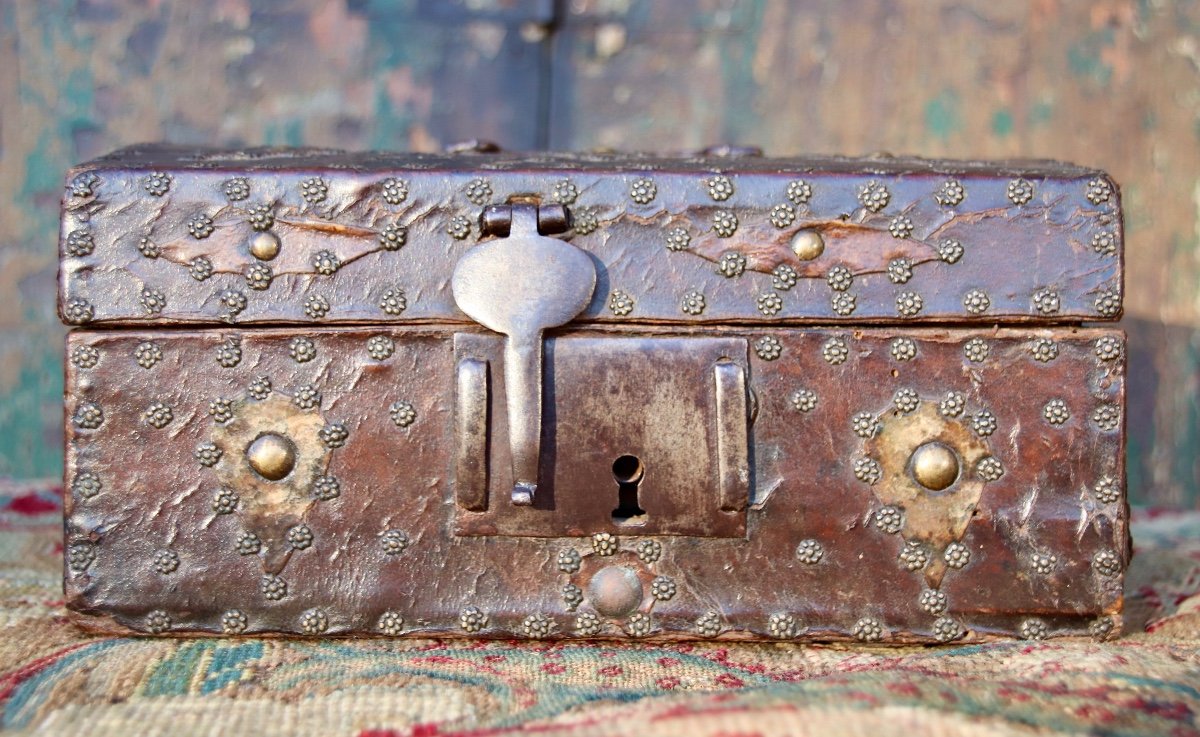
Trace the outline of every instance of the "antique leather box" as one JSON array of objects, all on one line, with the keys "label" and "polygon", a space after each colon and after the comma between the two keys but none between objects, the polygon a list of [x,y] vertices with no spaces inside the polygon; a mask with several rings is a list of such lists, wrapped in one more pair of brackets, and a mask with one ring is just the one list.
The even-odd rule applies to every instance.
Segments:
[{"label": "antique leather box", "polygon": [[1010,637],[1111,636],[1120,631],[1122,577],[1130,556],[1124,483],[1124,335],[1109,324],[1122,313],[1122,224],[1118,189],[1103,172],[1048,161],[980,163],[882,157],[771,159],[732,150],[698,155],[452,153],[441,155],[134,147],[70,171],[62,203],[60,311],[72,328],[66,344],[65,592],[81,624],[101,631],[176,634],[779,639],[927,643]]}]

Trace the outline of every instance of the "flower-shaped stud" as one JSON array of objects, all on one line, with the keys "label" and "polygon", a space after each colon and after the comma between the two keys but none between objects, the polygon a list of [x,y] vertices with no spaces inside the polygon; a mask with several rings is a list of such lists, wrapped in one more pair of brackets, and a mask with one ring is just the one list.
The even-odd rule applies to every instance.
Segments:
[{"label": "flower-shaped stud", "polygon": [[791,181],[787,186],[785,195],[789,200],[797,205],[803,205],[809,202],[813,194],[813,190],[810,184],[803,180],[799,179]]},{"label": "flower-shaped stud", "polygon": [[481,178],[477,178],[470,181],[464,189],[467,198],[473,203],[481,206],[487,204],[490,200],[493,194],[493,190],[489,182]]},{"label": "flower-shaped stud", "polygon": [[901,239],[905,239],[911,237],[914,229],[914,225],[911,219],[904,215],[897,215],[890,220],[888,228],[890,233],[894,238]]},{"label": "flower-shaped stud", "polygon": [[857,191],[858,199],[862,206],[871,212],[878,212],[884,208],[890,201],[890,192],[884,184],[875,180],[871,180],[859,187]]},{"label": "flower-shaped stud", "polygon": [[224,181],[222,189],[227,200],[231,202],[237,202],[242,201],[248,198],[250,193],[250,185],[249,180],[245,177],[234,177]]},{"label": "flower-shaped stud", "polygon": [[874,513],[874,520],[876,528],[887,534],[896,534],[900,532],[903,527],[904,521],[903,512],[898,507],[892,506],[884,506]]},{"label": "flower-shaped stud", "polygon": [[895,284],[906,284],[913,276],[912,264],[911,260],[905,257],[898,257],[890,261],[887,267],[887,273],[890,281]]},{"label": "flower-shaped stud", "polygon": [[613,315],[622,316],[628,315],[634,309],[635,301],[630,295],[623,291],[619,290],[614,290],[610,295],[608,306]]},{"label": "flower-shaped stud", "polygon": [[820,562],[824,555],[824,548],[817,540],[811,539],[805,539],[799,543],[795,552],[796,557],[801,562],[807,565],[814,565]]},{"label": "flower-shaped stud", "polygon": [[942,592],[937,590],[928,589],[923,591],[919,599],[919,605],[921,609],[930,614],[937,615],[944,613],[948,605],[948,600],[946,595]]},{"label": "flower-shaped stud", "polygon": [[154,197],[163,197],[169,190],[172,183],[172,179],[171,175],[165,172],[155,171],[142,180],[143,189]]},{"label": "flower-shaped stud", "polygon": [[840,337],[832,337],[823,344],[822,351],[822,356],[826,362],[832,365],[838,365],[842,364],[847,360],[849,353],[848,347],[844,338]]},{"label": "flower-shaped stud", "polygon": [[961,203],[965,196],[965,190],[962,184],[956,179],[948,179],[941,184],[935,193],[934,197],[938,204],[947,207],[955,206]]},{"label": "flower-shaped stud", "polygon": [[964,567],[969,563],[971,555],[970,551],[964,544],[957,542],[948,545],[943,554],[944,560],[948,566],[956,569],[960,569]]},{"label": "flower-shaped stud", "polygon": [[953,264],[957,263],[964,256],[964,249],[960,241],[950,238],[946,238],[939,241],[937,248],[938,253],[941,260],[946,263]]},{"label": "flower-shaped stud", "polygon": [[264,400],[271,394],[273,387],[269,377],[263,376],[258,376],[250,384],[248,388],[248,393],[253,399],[261,401]]},{"label": "flower-shaped stud", "polygon": [[408,535],[404,531],[397,529],[389,529],[383,533],[380,539],[380,544],[385,554],[391,556],[399,555],[405,551],[410,545],[410,540]]},{"label": "flower-shaped stud", "polygon": [[976,467],[977,474],[986,481],[997,481],[1004,475],[1004,467],[998,459],[989,456],[980,460]]},{"label": "flower-shaped stud", "polygon": [[774,206],[771,211],[770,216],[770,220],[773,226],[780,229],[786,228],[793,224],[796,218],[796,213],[794,208],[790,204],[782,203]]},{"label": "flower-shaped stud", "polygon": [[788,264],[780,264],[772,270],[772,284],[775,289],[782,291],[787,291],[797,284],[798,275],[794,268]]},{"label": "flower-shaped stud", "polygon": [[1045,363],[1052,361],[1058,356],[1059,350],[1058,344],[1051,339],[1047,338],[1039,338],[1034,340],[1030,347],[1030,351],[1032,356],[1036,361]]},{"label": "flower-shaped stud", "polygon": [[727,176],[718,174],[708,179],[706,183],[709,195],[714,201],[724,201],[729,199],[734,193],[734,186],[731,180]]},{"label": "flower-shaped stud", "polygon": [[798,389],[791,394],[789,399],[792,405],[797,411],[804,412],[809,412],[816,408],[818,401],[818,397],[815,391],[808,389]]},{"label": "flower-shaped stud", "polygon": [[657,195],[657,188],[653,180],[646,178],[638,178],[630,185],[630,197],[638,204],[647,204],[654,200]]},{"label": "flower-shaped stud", "polygon": [[340,482],[335,476],[318,476],[314,481],[311,490],[312,497],[320,501],[328,501],[336,498],[340,496]]},{"label": "flower-shaped stud", "polygon": [[890,353],[895,360],[902,362],[911,361],[916,355],[916,344],[912,339],[904,337],[893,339],[890,348]]},{"label": "flower-shaped stud", "polygon": [[1112,186],[1106,179],[1094,178],[1088,181],[1086,192],[1086,198],[1094,205],[1099,205],[1109,200],[1114,192]]},{"label": "flower-shaped stud", "polygon": [[303,180],[300,184],[300,189],[303,199],[311,205],[319,204],[326,199],[328,191],[328,185],[326,181],[319,177],[311,177]]},{"label": "flower-shaped stud", "polygon": [[403,203],[407,199],[409,192],[409,187],[407,181],[395,178],[386,178],[381,184],[381,188],[385,202],[391,205],[398,205]]},{"label": "flower-shaped stud", "polygon": [[397,401],[390,406],[389,411],[392,420],[395,425],[402,428],[406,428],[410,426],[415,422],[417,415],[414,407],[410,402],[404,401]]},{"label": "flower-shaped stud", "polygon": [[970,314],[981,314],[987,310],[991,304],[990,298],[982,290],[976,289],[972,289],[964,295],[963,302],[964,307]]},{"label": "flower-shaped stud", "polygon": [[856,478],[862,482],[872,486],[879,482],[882,476],[882,471],[877,461],[869,458],[859,458],[854,460],[853,465],[853,471]]},{"label": "flower-shaped stud", "polygon": [[666,235],[666,246],[668,250],[675,251],[679,251],[687,249],[690,244],[691,237],[685,228],[681,227],[675,227],[668,231]]},{"label": "flower-shaped stud", "polygon": [[856,310],[856,295],[846,292],[835,292],[831,298],[831,308],[834,313],[840,316],[849,316]]},{"label": "flower-shaped stud", "polygon": [[1063,424],[1068,421],[1070,414],[1067,406],[1064,400],[1060,399],[1051,399],[1043,408],[1043,415],[1047,421],[1052,425],[1058,426]]},{"label": "flower-shaped stud", "polygon": [[965,411],[965,396],[959,392],[951,391],[946,396],[939,404],[939,411],[943,416],[957,418]]},{"label": "flower-shaped stud", "polygon": [[852,629],[852,633],[858,641],[867,642],[876,642],[883,639],[884,631],[883,626],[877,619],[870,617],[865,617],[858,620]]},{"label": "flower-shaped stud", "polygon": [[394,288],[386,291],[381,299],[379,303],[379,308],[386,314],[392,316],[398,316],[404,312],[407,307],[407,299],[404,291],[399,288]]},{"label": "flower-shaped stud", "polygon": [[684,313],[695,316],[700,314],[704,311],[706,304],[704,295],[696,290],[690,290],[684,294],[682,301],[681,308]]},{"label": "flower-shaped stud", "polygon": [[831,289],[835,291],[846,291],[852,286],[854,277],[848,268],[839,265],[831,268],[827,275],[826,280]]},{"label": "flower-shaped stud", "polygon": [[713,230],[719,237],[726,238],[730,237],[736,232],[738,225],[738,218],[732,211],[726,210],[719,210],[714,212],[712,218]]},{"label": "flower-shaped stud", "polygon": [[1010,181],[1007,186],[1006,193],[1009,200],[1014,204],[1019,206],[1027,203],[1032,199],[1034,192],[1033,184],[1022,178],[1018,178]]},{"label": "flower-shaped stud", "polygon": [[767,361],[774,361],[781,355],[783,348],[782,344],[776,337],[767,335],[760,338],[755,344],[755,350],[760,359]]}]

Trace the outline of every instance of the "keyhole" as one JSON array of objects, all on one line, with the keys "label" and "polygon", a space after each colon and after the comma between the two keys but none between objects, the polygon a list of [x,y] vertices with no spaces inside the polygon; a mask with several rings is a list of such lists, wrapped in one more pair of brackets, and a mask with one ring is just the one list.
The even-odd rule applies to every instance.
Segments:
[{"label": "keyhole", "polygon": [[618,506],[612,512],[613,523],[620,525],[639,525],[645,522],[646,513],[640,506],[638,502],[638,488],[644,474],[644,466],[638,457],[631,455],[623,455],[615,460],[612,467],[613,475],[618,485]]}]

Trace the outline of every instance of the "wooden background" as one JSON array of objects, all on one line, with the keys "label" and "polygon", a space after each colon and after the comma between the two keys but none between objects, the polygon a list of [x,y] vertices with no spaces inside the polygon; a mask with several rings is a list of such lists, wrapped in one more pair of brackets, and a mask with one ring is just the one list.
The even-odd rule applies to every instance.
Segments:
[{"label": "wooden background", "polygon": [[1052,156],[1106,168],[1123,184],[1127,211],[1127,287],[1125,328],[1131,337],[1129,433],[1131,491],[1136,502],[1164,505],[1200,506],[1200,406],[1197,395],[1200,321],[1200,2],[1157,0],[749,0],[73,0],[0,0],[0,476],[53,476],[61,463],[61,331],[53,309],[57,205],[65,167],[126,144],[150,140],[231,145],[273,144],[428,150],[471,137],[494,139],[507,148],[625,148],[670,150],[716,143],[750,143],[772,154],[893,152],[956,157]]}]

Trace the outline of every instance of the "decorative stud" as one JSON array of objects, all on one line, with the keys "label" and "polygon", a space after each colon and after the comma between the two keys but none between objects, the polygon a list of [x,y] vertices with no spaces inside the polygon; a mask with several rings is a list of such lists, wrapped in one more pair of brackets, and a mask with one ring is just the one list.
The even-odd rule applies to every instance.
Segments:
[{"label": "decorative stud", "polygon": [[703,294],[696,290],[690,290],[684,294],[682,301],[681,308],[684,313],[695,316],[701,314],[705,308],[705,298]]},{"label": "decorative stud", "polygon": [[1097,481],[1093,489],[1093,494],[1098,501],[1104,504],[1111,504],[1119,501],[1121,495],[1119,485],[1110,477],[1106,476]]},{"label": "decorative stud", "polygon": [[381,187],[385,202],[391,205],[398,205],[403,203],[407,199],[409,192],[409,186],[407,181],[390,177],[381,182]]},{"label": "decorative stud", "polygon": [[522,630],[527,637],[537,639],[548,637],[554,633],[557,628],[557,624],[551,619],[545,615],[540,613],[535,613],[526,617],[522,624]]},{"label": "decorative stud", "polygon": [[204,213],[196,213],[187,222],[186,226],[189,233],[194,239],[199,240],[205,239],[211,235],[214,230],[214,226],[212,218],[208,215]]},{"label": "decorative stud", "polygon": [[786,198],[797,205],[804,205],[811,199],[813,192],[812,188],[809,183],[801,179],[791,181],[787,186],[786,191]]},{"label": "decorative stud", "polygon": [[774,288],[781,291],[787,291],[797,284],[798,274],[793,267],[787,264],[780,264],[773,269],[772,274],[772,283]]},{"label": "decorative stud", "polygon": [[893,340],[890,347],[891,356],[897,361],[904,362],[912,360],[916,355],[916,342],[909,338],[901,337]]},{"label": "decorative stud", "polygon": [[610,533],[603,532],[593,534],[591,540],[592,548],[597,555],[602,556],[612,556],[617,552],[619,544],[617,538]]},{"label": "decorative stud", "polygon": [[247,219],[253,230],[261,232],[266,231],[272,228],[274,224],[274,215],[272,206],[268,204],[263,203],[251,206],[247,211]]},{"label": "decorative stud", "polygon": [[676,227],[668,231],[666,237],[666,246],[669,251],[681,251],[686,249],[690,246],[691,236],[684,227]]},{"label": "decorative stud", "polygon": [[1043,407],[1043,417],[1052,425],[1058,426],[1063,424],[1069,419],[1070,415],[1068,408],[1064,400],[1060,399],[1052,399]]},{"label": "decorative stud", "polygon": [[344,446],[349,436],[349,432],[345,425],[341,423],[332,423],[323,427],[318,433],[319,438],[326,447],[330,449],[336,449]]},{"label": "decorative stud", "polygon": [[725,175],[715,175],[706,181],[709,195],[714,201],[724,201],[729,199],[734,193],[734,186],[731,180]]},{"label": "decorative stud", "polygon": [[554,201],[566,205],[572,204],[577,200],[579,193],[578,187],[568,179],[563,179],[555,183],[551,196]]},{"label": "decorative stud", "polygon": [[903,215],[896,215],[890,220],[888,228],[890,233],[894,238],[901,239],[906,239],[912,236],[914,225],[910,217]]},{"label": "decorative stud", "polygon": [[289,529],[287,533],[287,541],[289,546],[294,550],[303,550],[308,549],[312,545],[314,538],[312,530],[306,525],[300,524]]},{"label": "decorative stud", "polygon": [[393,354],[395,347],[394,341],[390,337],[382,335],[378,335],[370,338],[367,343],[368,353],[372,359],[379,361],[385,360]]},{"label": "decorative stud", "polygon": [[694,625],[694,628],[697,634],[706,638],[713,638],[720,634],[722,626],[720,615],[714,611],[708,611],[697,619]]},{"label": "decorative stud", "polygon": [[340,267],[341,263],[339,258],[332,251],[326,250],[320,250],[314,256],[312,262],[314,270],[319,274],[328,276],[334,274]]},{"label": "decorative stud", "polygon": [[1098,407],[1092,414],[1092,420],[1102,431],[1112,431],[1117,429],[1120,421],[1120,409],[1115,405],[1109,404],[1105,404]]},{"label": "decorative stud", "polygon": [[1052,361],[1059,355],[1059,347],[1052,339],[1046,338],[1039,338],[1032,342],[1030,350],[1031,354],[1035,360],[1043,363]]},{"label": "decorative stud", "polygon": [[489,202],[493,194],[493,190],[489,182],[481,178],[477,178],[470,181],[463,190],[469,200],[473,203],[480,206],[485,205]]},{"label": "decorative stud", "polygon": [[265,574],[260,580],[260,592],[269,600],[280,600],[286,597],[288,589],[287,583],[282,577],[271,574]]},{"label": "decorative stud", "polygon": [[958,478],[960,471],[959,457],[949,446],[937,441],[929,441],[918,447],[911,456],[909,465],[913,478],[923,487],[932,491],[941,491],[951,486]]},{"label": "decorative stud", "polygon": [[250,255],[259,260],[275,260],[283,246],[280,236],[267,230],[263,233],[254,233],[250,240]]},{"label": "decorative stud", "polygon": [[969,362],[974,363],[983,363],[988,357],[990,352],[990,348],[987,342],[980,338],[972,338],[965,343],[963,349],[964,355]]},{"label": "decorative stud", "polygon": [[880,466],[875,460],[868,458],[857,458],[853,464],[853,470],[856,477],[859,480],[869,485],[873,486],[880,480],[882,473]]},{"label": "decorative stud", "polygon": [[1112,186],[1106,179],[1094,178],[1088,181],[1086,192],[1086,198],[1094,205],[1099,205],[1109,200],[1114,192]]},{"label": "decorative stud", "polygon": [[75,542],[68,547],[67,554],[67,562],[70,569],[78,573],[86,570],[96,558],[95,545],[89,542]]},{"label": "decorative stud", "polygon": [[940,259],[944,262],[950,264],[955,264],[964,256],[964,249],[960,241],[950,238],[946,238],[939,241],[937,248]]},{"label": "decorative stud", "polygon": [[1029,618],[1022,621],[1019,627],[1020,636],[1024,639],[1029,640],[1042,640],[1046,638],[1048,634],[1048,628],[1046,624],[1043,620],[1036,618]]},{"label": "decorative stud", "polygon": [[661,543],[655,540],[647,539],[639,542],[636,547],[636,553],[640,560],[649,565],[658,561],[661,557],[663,549]]},{"label": "decorative stud", "polygon": [[579,235],[587,235],[598,229],[600,223],[598,216],[594,210],[590,208],[577,208],[573,213],[572,223],[575,233]]},{"label": "decorative stud", "polygon": [[302,614],[300,622],[300,626],[303,633],[307,635],[318,635],[323,633],[327,630],[329,625],[327,615],[322,611],[318,609],[310,609]]},{"label": "decorative stud", "polygon": [[[297,458],[297,452],[294,443],[284,435],[272,432],[260,435],[246,447],[245,456],[252,469],[262,477],[270,481],[278,481],[289,475],[294,468]],[[219,416],[226,417],[232,416],[227,413]]]},{"label": "decorative stud", "polygon": [[226,488],[222,488],[216,494],[211,505],[212,510],[215,514],[222,515],[234,513],[240,501],[239,495],[231,489]]},{"label": "decorative stud", "polygon": [[1121,311],[1121,296],[1116,292],[1109,289],[1105,289],[1100,292],[1096,298],[1094,303],[1098,313],[1105,317],[1116,317]]},{"label": "decorative stud", "polygon": [[272,385],[270,379],[265,376],[259,376],[252,381],[248,388],[248,393],[253,399],[261,401],[266,399],[272,393]]},{"label": "decorative stud", "polygon": [[1042,575],[1047,575],[1052,573],[1058,562],[1057,556],[1049,553],[1034,553],[1030,559],[1031,564],[1035,572]]},{"label": "decorative stud", "polygon": [[712,220],[713,230],[719,237],[726,238],[731,237],[735,232],[738,226],[738,219],[732,211],[724,210],[718,210],[713,213]]},{"label": "decorative stud", "polygon": [[857,191],[857,197],[862,206],[871,212],[878,212],[888,205],[890,198],[890,192],[884,184],[876,180],[872,180],[860,186]]},{"label": "decorative stud", "polygon": [[619,316],[624,316],[629,314],[634,308],[636,303],[632,296],[621,290],[616,290],[611,293],[608,305],[613,314]]},{"label": "decorative stud", "polygon": [[790,401],[793,407],[798,411],[808,413],[817,407],[818,397],[815,391],[808,389],[798,389],[791,394]]},{"label": "decorative stud", "polygon": [[303,410],[311,410],[318,407],[322,399],[321,394],[315,386],[310,384],[300,386],[293,398],[293,403],[299,408]]},{"label": "decorative stud", "polygon": [[471,232],[471,221],[463,215],[455,215],[449,221],[447,225],[446,231],[450,236],[456,240],[462,240],[467,238]]},{"label": "decorative stud", "polygon": [[135,362],[143,368],[150,369],[163,359],[163,353],[161,348],[158,344],[151,341],[147,341],[139,344],[135,349],[134,354]]},{"label": "decorative stud", "polygon": [[243,293],[235,290],[223,290],[218,297],[219,302],[224,309],[225,315],[227,319],[232,319],[242,312],[247,305],[247,298]]},{"label": "decorative stud", "polygon": [[796,218],[796,213],[794,208],[790,204],[783,203],[774,205],[770,213],[770,221],[774,227],[781,229],[787,228],[793,224]]},{"label": "decorative stud", "polygon": [[825,245],[823,237],[818,231],[811,229],[803,229],[796,232],[792,237],[790,244],[791,249],[798,259],[804,261],[810,261],[819,257],[824,251]]},{"label": "decorative stud", "polygon": [[956,179],[948,179],[942,183],[934,195],[935,201],[940,205],[944,207],[951,207],[956,206],[962,202],[965,196],[965,190],[962,184]]},{"label": "decorative stud", "polygon": [[659,601],[665,601],[669,600],[675,596],[677,589],[675,582],[669,577],[660,575],[654,578],[651,584],[651,592],[653,597]]},{"label": "decorative stud", "polygon": [[1006,193],[1009,200],[1014,204],[1019,206],[1027,203],[1032,199],[1034,192],[1033,185],[1028,181],[1022,178],[1018,178],[1010,181],[1007,186]]},{"label": "decorative stud", "polygon": [[316,350],[315,345],[311,339],[299,335],[291,340],[289,346],[289,353],[292,359],[298,363],[305,363],[312,360],[316,357]]},{"label": "decorative stud", "polygon": [[991,412],[987,410],[981,410],[971,417],[971,425],[974,432],[981,437],[987,437],[993,434],[997,428],[997,421],[995,415]]},{"label": "decorative stud", "polygon": [[256,534],[249,532],[244,532],[239,537],[235,545],[235,551],[242,555],[253,555],[259,553],[261,549],[261,541]]},{"label": "decorative stud", "polygon": [[407,228],[397,223],[391,223],[381,230],[378,237],[378,241],[383,248],[388,251],[396,251],[402,248],[406,244],[408,232]]},{"label": "decorative stud", "polygon": [[81,257],[89,255],[94,251],[95,244],[94,239],[90,231],[85,229],[71,231],[66,239],[65,250],[67,255],[73,257]]},{"label": "decorative stud", "polygon": [[861,642],[877,642],[882,640],[884,635],[883,625],[877,619],[869,617],[864,617],[857,621],[852,630],[852,634]]},{"label": "decorative stud", "polygon": [[225,197],[231,202],[237,202],[242,201],[248,198],[250,193],[250,187],[249,180],[245,177],[234,177],[225,181],[222,186]]},{"label": "decorative stud", "polygon": [[934,622],[933,629],[935,637],[939,642],[944,643],[953,641],[962,637],[965,633],[961,625],[956,621],[950,618],[944,617],[938,619]]},{"label": "decorative stud", "polygon": [[79,429],[97,429],[104,423],[104,414],[101,408],[97,404],[90,402],[82,402],[77,407],[73,415],[73,422]]},{"label": "decorative stud", "polygon": [[1100,361],[1113,361],[1119,359],[1122,355],[1122,348],[1121,341],[1114,337],[1106,336],[1097,340],[1095,347],[1095,354]]},{"label": "decorative stud", "polygon": [[1051,288],[1044,288],[1039,290],[1034,294],[1033,299],[1034,306],[1037,311],[1044,315],[1052,315],[1057,313],[1060,308],[1060,298],[1057,292]]},{"label": "decorative stud", "polygon": [[561,593],[567,611],[574,612],[583,601],[583,591],[577,586],[569,582],[562,588]]},{"label": "decorative stud", "polygon": [[854,277],[848,268],[839,265],[831,268],[827,275],[826,280],[831,289],[835,291],[846,291],[852,286]]},{"label": "decorative stud", "polygon": [[146,314],[152,316],[160,314],[166,305],[166,298],[163,292],[159,290],[146,287],[142,289],[139,298],[139,302]]},{"label": "decorative stud", "polygon": [[303,307],[304,313],[311,319],[320,319],[326,316],[329,312],[331,307],[328,301],[324,296],[316,294],[312,294],[305,298]]},{"label": "decorative stud", "polygon": [[835,292],[831,298],[831,308],[833,312],[840,316],[849,316],[856,310],[856,295],[846,292]]},{"label": "decorative stud", "polygon": [[969,549],[961,543],[957,542],[952,542],[945,550],[943,554],[944,561],[952,568],[960,569],[966,566],[970,561],[971,554]]},{"label": "decorative stud", "polygon": [[390,636],[397,636],[401,634],[403,630],[404,622],[403,616],[394,611],[385,611],[379,618],[376,625],[376,629],[381,633]]},{"label": "decorative stud", "polygon": [[652,629],[652,621],[648,615],[640,612],[631,615],[626,623],[625,628],[626,633],[633,637],[643,637],[649,635]]},{"label": "decorative stud", "polygon": [[903,511],[899,508],[894,506],[884,506],[874,513],[874,522],[877,529],[887,534],[896,534],[900,532],[903,527],[904,521]]},{"label": "decorative stud", "polygon": [[557,567],[561,572],[570,574],[578,572],[580,568],[582,559],[580,554],[574,548],[564,548],[559,551],[557,558]]},{"label": "decorative stud", "polygon": [[269,266],[264,263],[254,263],[249,266],[244,275],[248,287],[253,290],[260,291],[268,289],[273,279],[273,272]]},{"label": "decorative stud", "polygon": [[218,463],[223,455],[223,452],[213,443],[209,442],[205,442],[198,445],[194,454],[198,462],[205,467],[213,467]]},{"label": "decorative stud", "polygon": [[920,597],[919,602],[921,609],[930,614],[935,615],[939,615],[945,612],[947,608],[948,602],[946,595],[942,592],[938,590],[927,589],[923,591]]},{"label": "decorative stud", "polygon": [[986,481],[992,482],[1000,479],[1005,472],[1003,466],[999,460],[990,456],[980,460],[976,467],[977,474]]},{"label": "decorative stud", "polygon": [[319,177],[311,177],[303,180],[300,184],[300,189],[303,199],[312,206],[322,202],[326,199],[328,191],[328,185],[326,181]]},{"label": "decorative stud", "polygon": [[406,428],[410,426],[415,422],[417,415],[414,407],[410,402],[404,401],[398,401],[389,406],[389,412],[393,422],[397,427]]},{"label": "decorative stud", "polygon": [[168,406],[161,402],[151,402],[150,405],[142,415],[146,422],[160,430],[169,425],[171,420],[175,419],[175,415]]},{"label": "decorative stud", "polygon": [[849,353],[848,347],[844,338],[839,336],[831,338],[824,343],[822,349],[822,355],[825,361],[831,365],[841,365],[847,360]]},{"label": "decorative stud", "polygon": [[222,632],[227,635],[241,634],[248,628],[248,619],[246,614],[239,610],[234,609],[224,612],[221,619]]},{"label": "decorative stud", "polygon": [[990,299],[984,291],[977,289],[972,289],[964,296],[963,301],[964,308],[971,314],[981,314],[987,310],[991,305]]},{"label": "decorative stud", "polygon": [[797,547],[795,554],[798,560],[808,565],[814,565],[820,562],[824,555],[824,550],[822,545],[817,541],[813,539],[804,539]]},{"label": "decorative stud", "polygon": [[82,499],[91,499],[100,493],[103,488],[103,483],[97,474],[89,471],[77,473],[72,483],[71,490],[73,495]]},{"label": "decorative stud", "polygon": [[465,632],[472,633],[476,633],[488,626],[489,616],[477,607],[472,606],[461,610],[459,617],[460,626]]},{"label": "decorative stud", "polygon": [[72,196],[79,198],[92,197],[95,193],[95,191],[100,182],[100,178],[93,172],[81,172],[71,179],[70,187]]},{"label": "decorative stud", "polygon": [[178,569],[180,562],[178,554],[172,550],[166,549],[162,549],[155,552],[152,563],[155,570],[159,573],[165,575],[173,573]]},{"label": "decorative stud", "polygon": [[918,571],[925,567],[929,558],[929,553],[925,546],[918,542],[908,540],[898,556],[900,562],[904,568],[910,571]]},{"label": "decorative stud", "polygon": [[774,361],[781,355],[783,348],[782,344],[776,337],[767,335],[760,338],[755,344],[755,351],[759,358],[765,361]]},{"label": "decorative stud", "polygon": [[1094,252],[1101,255],[1111,255],[1116,253],[1117,247],[1117,241],[1115,232],[1108,229],[1104,229],[1094,233],[1091,240],[1091,246]]},{"label": "decorative stud", "polygon": [[314,498],[319,501],[329,501],[340,496],[340,482],[335,476],[318,476],[314,481],[312,486],[311,493]]},{"label": "decorative stud", "polygon": [[593,637],[599,634],[602,629],[602,622],[596,615],[589,612],[580,613],[575,622],[575,631],[579,636],[586,637]]},{"label": "decorative stud", "polygon": [[172,625],[172,620],[168,613],[162,610],[154,610],[147,614],[145,625],[146,630],[154,634],[160,634],[170,629]]},{"label": "decorative stud", "polygon": [[1111,617],[1104,616],[1097,619],[1089,625],[1089,635],[1095,639],[1100,640],[1106,640],[1115,628],[1114,622]]},{"label": "decorative stud", "polygon": [[772,291],[759,296],[757,300],[757,305],[760,312],[767,316],[772,316],[778,313],[782,309],[783,303],[781,297]]},{"label": "decorative stud", "polygon": [[379,307],[386,314],[392,316],[398,316],[404,312],[407,307],[407,301],[406,296],[403,290],[399,288],[394,288],[386,291],[379,303]]},{"label": "decorative stud", "polygon": [[242,356],[242,352],[240,344],[236,338],[229,338],[217,348],[216,355],[217,364],[225,368],[232,368],[236,366],[240,363]]},{"label": "decorative stud", "polygon": [[380,539],[381,546],[385,554],[392,556],[398,555],[404,552],[410,546],[410,540],[408,535],[404,531],[397,529],[389,529],[383,533]]},{"label": "decorative stud", "polygon": [[168,192],[172,183],[172,179],[171,175],[165,172],[155,171],[142,180],[142,185],[146,192],[156,197],[162,197]]},{"label": "decorative stud", "polygon": [[651,179],[645,178],[639,178],[632,183],[630,189],[630,197],[638,204],[647,204],[657,197],[657,188],[655,184]]},{"label": "decorative stud", "polygon": [[96,366],[100,357],[100,353],[98,349],[92,346],[86,345],[78,345],[72,350],[70,359],[72,364],[80,369],[89,369]]},{"label": "decorative stud", "polygon": [[912,278],[913,274],[912,263],[910,259],[905,257],[898,257],[890,261],[887,267],[887,273],[891,282],[895,284],[905,284]]},{"label": "decorative stud", "polygon": [[65,321],[71,324],[78,325],[90,322],[94,317],[94,308],[87,300],[80,298],[71,298],[64,307],[64,317]]},{"label": "decorative stud", "polygon": [[768,630],[772,637],[779,639],[788,639],[795,636],[796,622],[793,615],[785,613],[777,613],[771,615],[768,620]]},{"label": "decorative stud", "polygon": [[874,414],[869,412],[860,412],[852,417],[852,424],[855,434],[862,438],[867,439],[874,437],[880,429],[880,424]]},{"label": "decorative stud", "polygon": [[903,317],[914,317],[920,312],[923,306],[923,298],[918,294],[911,291],[906,291],[899,294],[896,298],[896,305],[897,313]]}]

